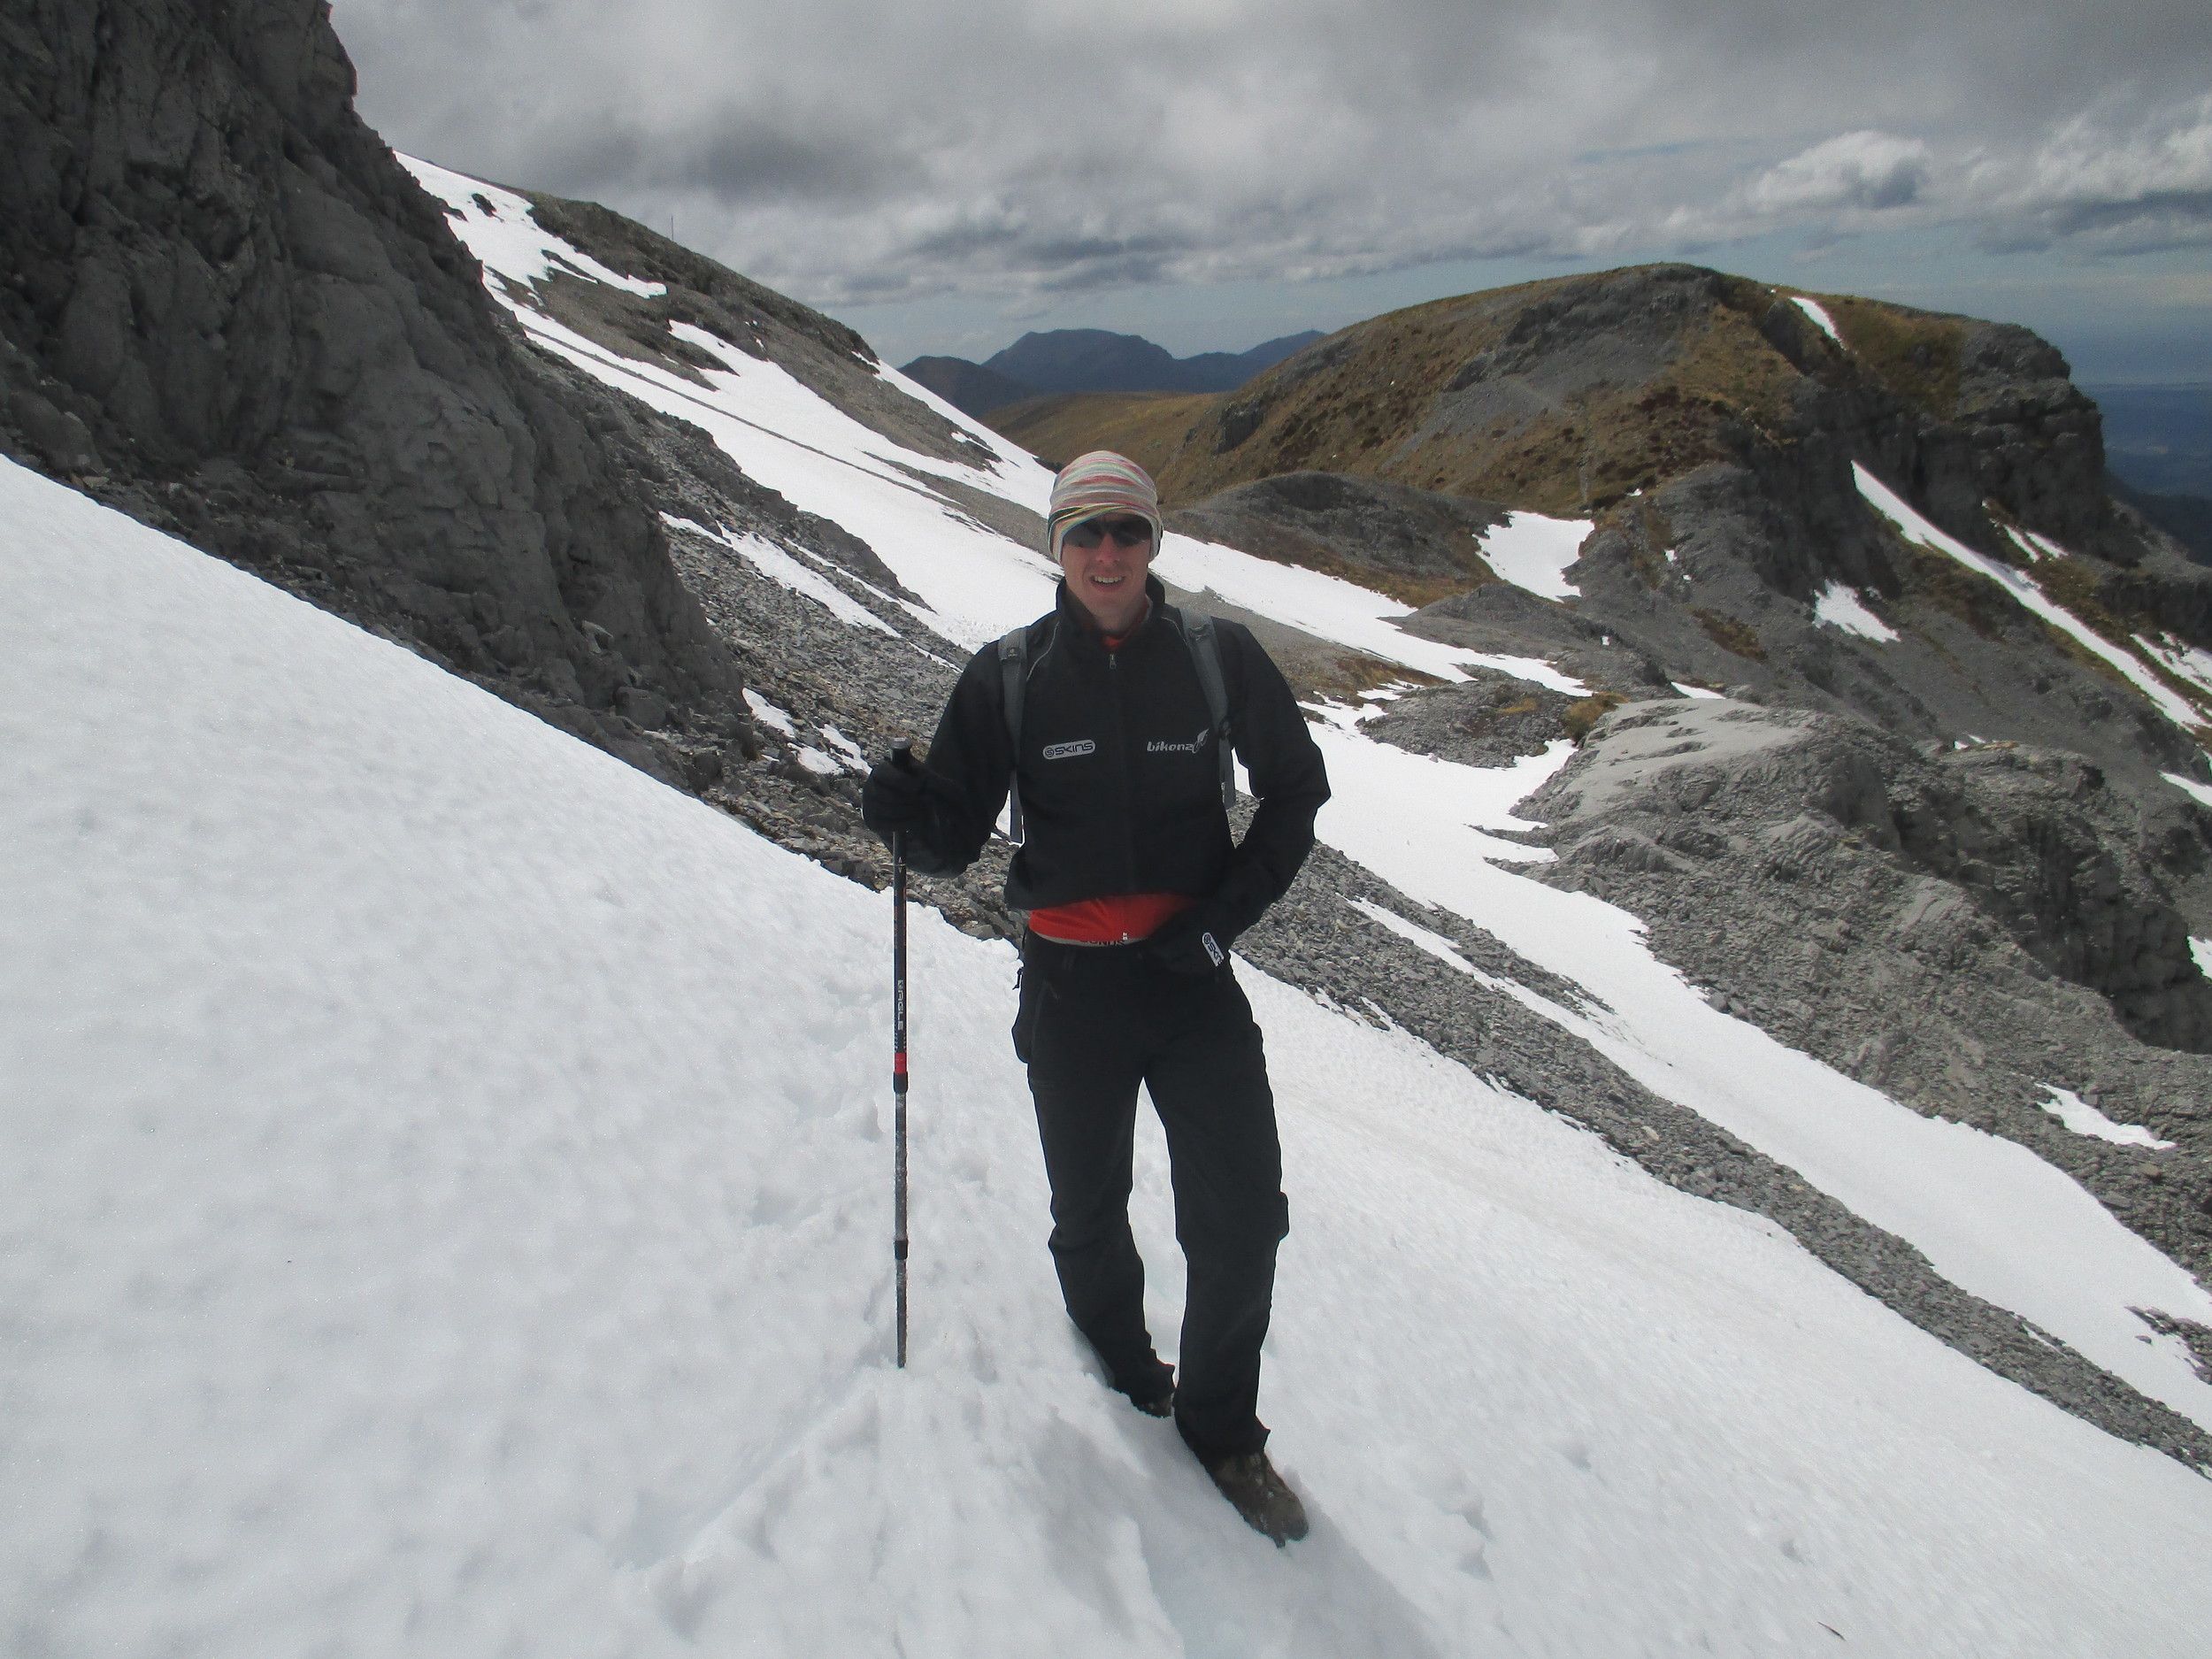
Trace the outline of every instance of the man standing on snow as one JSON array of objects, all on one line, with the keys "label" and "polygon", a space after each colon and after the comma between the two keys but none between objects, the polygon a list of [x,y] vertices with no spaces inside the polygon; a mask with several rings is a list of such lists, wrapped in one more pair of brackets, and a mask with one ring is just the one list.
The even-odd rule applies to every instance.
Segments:
[{"label": "man standing on snow", "polygon": [[[925,874],[958,874],[978,856],[1013,785],[1021,841],[1006,883],[1009,904],[1029,912],[1013,1045],[1027,1067],[1052,1194],[1051,1248],[1069,1315],[1107,1365],[1114,1386],[1147,1413],[1168,1417],[1244,1518],[1280,1544],[1306,1533],[1303,1509],[1268,1461],[1256,1407],[1262,1342],[1269,1325],[1277,1245],[1288,1228],[1277,1130],[1260,1033],[1226,956],[1233,940],[1285,892],[1312,846],[1315,814],[1329,795],[1321,756],[1281,674],[1245,627],[1222,620],[1192,633],[1148,570],[1163,531],[1153,481],[1126,457],[1099,450],[1064,467],[1052,493],[1047,545],[1064,574],[1053,611],[972,658],[949,701],[923,767],[887,761],[873,769],[863,795],[865,822],[882,836],[902,833],[910,865]],[[1154,1349],[1143,1311],[1144,1271],[1127,1219],[1138,1086],[1148,1087],[1165,1132],[1188,1283],[1179,1379]],[[1225,741],[1245,764],[1258,805],[1241,844],[1233,841],[1224,802]]]}]

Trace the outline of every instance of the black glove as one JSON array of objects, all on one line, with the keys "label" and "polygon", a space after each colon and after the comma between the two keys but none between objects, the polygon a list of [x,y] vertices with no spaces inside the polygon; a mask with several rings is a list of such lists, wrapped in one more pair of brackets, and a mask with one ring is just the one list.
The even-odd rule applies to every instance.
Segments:
[{"label": "black glove", "polygon": [[1174,916],[1145,941],[1143,948],[1148,956],[1171,972],[1192,976],[1212,976],[1225,966],[1234,934],[1217,909],[1210,903],[1202,902]]},{"label": "black glove", "polygon": [[926,828],[929,818],[925,774],[908,751],[901,750],[874,766],[865,780],[862,793],[862,815],[866,826],[887,841],[894,833],[913,834]]}]

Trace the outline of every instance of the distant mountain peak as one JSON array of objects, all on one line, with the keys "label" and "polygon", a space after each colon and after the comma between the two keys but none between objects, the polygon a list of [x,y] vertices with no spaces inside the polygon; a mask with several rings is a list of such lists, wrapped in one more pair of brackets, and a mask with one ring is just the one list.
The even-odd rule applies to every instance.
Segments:
[{"label": "distant mountain peak", "polygon": [[1181,359],[1141,336],[1092,328],[1033,331],[979,365],[956,357],[917,357],[901,371],[967,412],[975,415],[1033,396],[1071,392],[1216,392],[1231,390],[1325,336],[1314,329],[1271,340],[1241,353],[1209,352]]}]

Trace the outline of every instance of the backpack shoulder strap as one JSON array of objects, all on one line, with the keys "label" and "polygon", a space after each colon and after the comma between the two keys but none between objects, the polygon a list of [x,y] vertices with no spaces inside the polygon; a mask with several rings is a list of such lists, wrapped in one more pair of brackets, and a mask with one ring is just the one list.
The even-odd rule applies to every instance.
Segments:
[{"label": "backpack shoulder strap", "polygon": [[1010,749],[1015,757],[1015,766],[1009,783],[1009,838],[1018,846],[1025,839],[1025,826],[1018,790],[1018,764],[1027,672],[1027,624],[1010,630],[998,642],[997,648],[1002,673],[1002,705]]},{"label": "backpack shoulder strap", "polygon": [[1178,614],[1186,644],[1191,655],[1210,715],[1216,740],[1225,811],[1233,809],[1235,802],[1234,765],[1232,746],[1233,734],[1214,618],[1179,608]]}]

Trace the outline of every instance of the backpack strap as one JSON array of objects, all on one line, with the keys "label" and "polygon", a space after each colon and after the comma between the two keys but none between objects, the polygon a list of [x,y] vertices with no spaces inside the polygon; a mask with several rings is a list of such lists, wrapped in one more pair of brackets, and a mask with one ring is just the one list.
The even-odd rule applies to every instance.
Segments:
[{"label": "backpack strap", "polygon": [[1009,827],[1010,841],[1019,846],[1025,840],[1025,831],[1018,789],[1018,764],[1027,672],[1027,624],[1012,629],[997,642],[1002,673],[1003,713],[1015,764],[1009,781]]},{"label": "backpack strap", "polygon": [[1218,758],[1224,810],[1233,810],[1236,797],[1231,723],[1214,618],[1179,608],[1177,612],[1185,642],[1189,651],[1211,717]]}]

